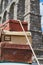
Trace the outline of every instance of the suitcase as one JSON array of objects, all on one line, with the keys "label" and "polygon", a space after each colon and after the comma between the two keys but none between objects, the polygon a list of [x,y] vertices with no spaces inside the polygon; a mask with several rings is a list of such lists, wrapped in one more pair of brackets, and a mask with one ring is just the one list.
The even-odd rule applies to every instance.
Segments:
[{"label": "suitcase", "polygon": [[[9,20],[5,21],[1,26],[0,24],[0,28],[2,28],[4,30],[15,31],[23,31],[20,25],[19,21],[15,20]],[[28,26],[27,22],[22,22],[21,20],[21,22],[23,26],[25,31],[28,31]]]},{"label": "suitcase", "polygon": [[1,58],[1,62],[17,62],[28,63],[32,63],[32,52],[29,46],[30,45],[23,45],[15,44],[11,43],[13,44],[6,42],[2,42],[1,45],[2,43],[1,48],[1,53],[2,51]]}]

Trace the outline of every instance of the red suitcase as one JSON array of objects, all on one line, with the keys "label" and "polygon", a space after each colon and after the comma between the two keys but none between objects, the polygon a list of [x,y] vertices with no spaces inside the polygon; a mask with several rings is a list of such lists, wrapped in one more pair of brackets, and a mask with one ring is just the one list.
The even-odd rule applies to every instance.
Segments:
[{"label": "red suitcase", "polygon": [[[9,20],[5,22],[1,25],[0,26],[3,30],[15,31],[22,31],[22,29],[20,25],[19,21],[15,20]],[[28,31],[28,26],[27,22],[22,22],[21,20],[21,22],[23,26],[25,31]]]},{"label": "red suitcase", "polygon": [[32,52],[29,46],[30,45],[19,45],[15,44],[11,43],[13,44],[6,42],[2,42],[0,43],[1,45],[1,59],[0,59],[3,63],[3,61],[7,62],[6,61],[10,62],[8,61],[13,62],[23,62],[26,63],[24,62],[28,63],[32,63]]}]

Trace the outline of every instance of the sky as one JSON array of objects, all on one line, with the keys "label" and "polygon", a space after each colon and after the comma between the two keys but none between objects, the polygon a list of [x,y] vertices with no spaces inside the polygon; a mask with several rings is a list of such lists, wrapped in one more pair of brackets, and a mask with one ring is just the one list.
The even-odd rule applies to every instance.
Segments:
[{"label": "sky", "polygon": [[39,0],[42,2],[43,2],[43,0]]},{"label": "sky", "polygon": [[41,27],[43,33],[43,3],[42,5],[43,1],[43,0],[40,0],[40,13],[42,17],[41,18],[41,25],[42,29]]}]

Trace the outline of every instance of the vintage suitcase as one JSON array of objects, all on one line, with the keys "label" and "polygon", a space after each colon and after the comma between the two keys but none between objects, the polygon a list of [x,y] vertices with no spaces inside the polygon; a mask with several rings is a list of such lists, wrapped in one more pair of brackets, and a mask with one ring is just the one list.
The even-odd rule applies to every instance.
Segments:
[{"label": "vintage suitcase", "polygon": [[[22,31],[22,29],[20,25],[19,21],[15,20],[9,20],[5,21],[1,26],[0,24],[0,28],[4,30],[15,31]],[[22,22],[21,20],[21,22],[23,26],[25,31],[29,30],[28,29],[28,25],[27,22]]]},{"label": "vintage suitcase", "polygon": [[[2,34],[1,35],[1,41],[3,42],[7,41],[8,42],[12,42],[18,44],[22,44],[27,45],[28,44],[26,38],[24,34],[24,32],[20,32],[12,31],[14,32],[10,31],[3,30]],[[32,39],[31,32],[26,32],[28,38],[30,42],[31,43],[32,43]]]},{"label": "vintage suitcase", "polygon": [[28,63],[32,63],[32,52],[29,46],[30,45],[25,45],[15,44],[11,43],[13,44],[6,42],[2,42],[0,43],[1,45],[1,60],[0,61],[3,62],[21,62]]},{"label": "vintage suitcase", "polygon": [[[0,45],[0,62],[21,62],[32,63],[32,52],[30,48],[29,44],[28,44],[23,31],[22,32],[22,28],[21,28],[19,23],[17,22],[19,21],[13,20],[8,20],[7,22],[3,23],[0,27],[2,30],[1,34],[0,35],[1,40]],[[29,31],[27,29],[27,23],[25,22],[26,23],[22,22],[22,24],[25,30],[28,38],[30,42],[30,45],[32,43],[32,39],[31,34],[30,32],[26,32]]]}]

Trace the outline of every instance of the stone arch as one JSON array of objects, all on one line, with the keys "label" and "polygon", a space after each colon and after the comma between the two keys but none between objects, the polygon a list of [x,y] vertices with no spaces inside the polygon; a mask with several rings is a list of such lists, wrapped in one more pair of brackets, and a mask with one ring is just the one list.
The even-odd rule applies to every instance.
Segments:
[{"label": "stone arch", "polygon": [[1,12],[3,12],[5,8],[6,8],[8,4],[8,0],[1,0]]},{"label": "stone arch", "polygon": [[6,21],[7,15],[7,11],[5,11],[3,17],[2,23],[4,23]]},{"label": "stone arch", "polygon": [[15,2],[13,2],[10,7],[9,12],[9,19],[13,19],[14,17],[14,8]]}]

